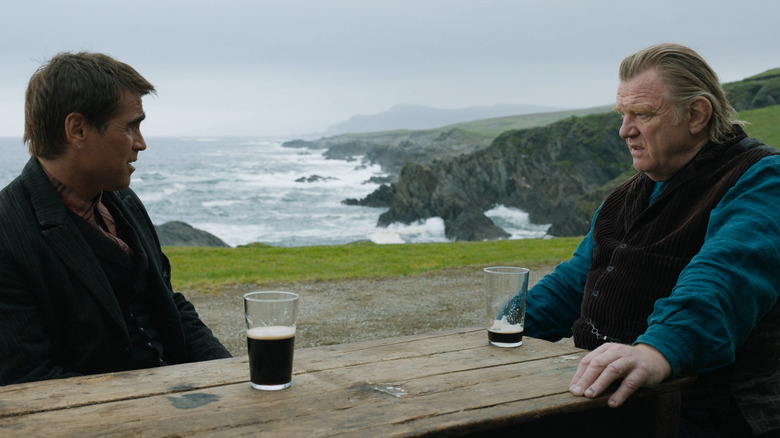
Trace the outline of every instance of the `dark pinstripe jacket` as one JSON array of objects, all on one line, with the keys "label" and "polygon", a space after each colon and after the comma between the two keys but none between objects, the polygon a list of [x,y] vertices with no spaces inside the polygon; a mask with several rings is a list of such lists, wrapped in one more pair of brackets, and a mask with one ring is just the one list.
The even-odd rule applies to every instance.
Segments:
[{"label": "dark pinstripe jacket", "polygon": [[[124,370],[134,368],[130,338],[124,317],[111,286],[95,256],[37,160],[33,158],[26,165],[21,175],[0,192],[0,384],[6,384]],[[103,193],[104,203],[110,203],[135,232],[135,244],[147,257],[152,280],[149,284],[150,307],[160,328],[160,337],[165,347],[165,362],[172,364],[230,357],[229,353],[201,321],[191,303],[178,293],[174,293],[170,281],[170,264],[160,248],[156,232],[141,202],[130,189]]]}]

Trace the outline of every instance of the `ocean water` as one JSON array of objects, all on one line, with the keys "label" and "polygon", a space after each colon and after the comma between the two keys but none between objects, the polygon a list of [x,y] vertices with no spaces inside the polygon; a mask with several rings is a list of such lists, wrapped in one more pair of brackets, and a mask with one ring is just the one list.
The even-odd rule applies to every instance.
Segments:
[{"label": "ocean water", "polygon": [[[259,242],[276,246],[300,246],[341,244],[366,239],[381,244],[423,242],[445,242],[443,220],[436,218],[410,225],[392,225],[386,228],[376,227],[377,219],[384,209],[344,205],[340,202],[347,198],[363,198],[379,186],[368,182],[371,177],[385,175],[379,166],[365,166],[359,161],[326,160],[321,152],[282,147],[282,139],[244,138],[167,138],[147,138],[147,151],[140,152],[131,185],[144,203],[155,225],[177,220],[214,234],[231,246]],[[526,213],[516,209],[499,206],[486,213],[496,224],[512,234],[512,239],[543,237],[550,225],[530,224]],[[28,157],[26,149],[19,138],[0,138],[0,185],[4,186],[19,174]]]}]

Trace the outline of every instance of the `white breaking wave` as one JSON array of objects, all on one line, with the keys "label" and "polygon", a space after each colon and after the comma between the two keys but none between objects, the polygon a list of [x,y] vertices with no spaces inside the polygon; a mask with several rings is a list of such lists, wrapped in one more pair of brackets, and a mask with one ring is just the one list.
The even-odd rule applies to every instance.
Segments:
[{"label": "white breaking wave", "polygon": [[392,224],[385,228],[376,228],[374,232],[368,236],[373,243],[384,244],[416,243],[433,242],[446,242],[444,222],[441,217],[433,217],[417,223],[409,225],[397,224]]},{"label": "white breaking wave", "polygon": [[495,224],[503,229],[511,235],[510,239],[542,238],[546,236],[551,224],[531,224],[528,213],[516,208],[507,207],[502,205],[498,205],[485,213]]}]

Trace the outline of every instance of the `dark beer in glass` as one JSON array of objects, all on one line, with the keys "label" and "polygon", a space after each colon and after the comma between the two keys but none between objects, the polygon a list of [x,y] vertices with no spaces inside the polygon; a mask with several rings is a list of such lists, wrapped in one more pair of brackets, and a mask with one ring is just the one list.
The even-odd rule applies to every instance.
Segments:
[{"label": "dark beer in glass", "polygon": [[272,390],[284,389],[291,385],[295,334],[295,328],[284,326],[271,326],[267,327],[255,327],[247,331],[247,341],[250,369],[250,379],[252,386],[257,389]]}]

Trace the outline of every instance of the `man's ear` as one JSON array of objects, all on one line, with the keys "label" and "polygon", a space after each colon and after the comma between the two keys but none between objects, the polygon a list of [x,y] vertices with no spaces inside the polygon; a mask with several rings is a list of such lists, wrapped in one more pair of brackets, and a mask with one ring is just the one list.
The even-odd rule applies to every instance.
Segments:
[{"label": "man's ear", "polygon": [[688,106],[689,118],[688,120],[690,133],[693,135],[699,134],[706,130],[709,122],[712,116],[712,105],[708,98],[701,96],[699,96],[690,101]]},{"label": "man's ear", "polygon": [[87,122],[84,116],[80,113],[75,112],[67,115],[65,121],[65,136],[68,143],[74,145],[78,145],[85,140],[87,132],[86,133]]}]

